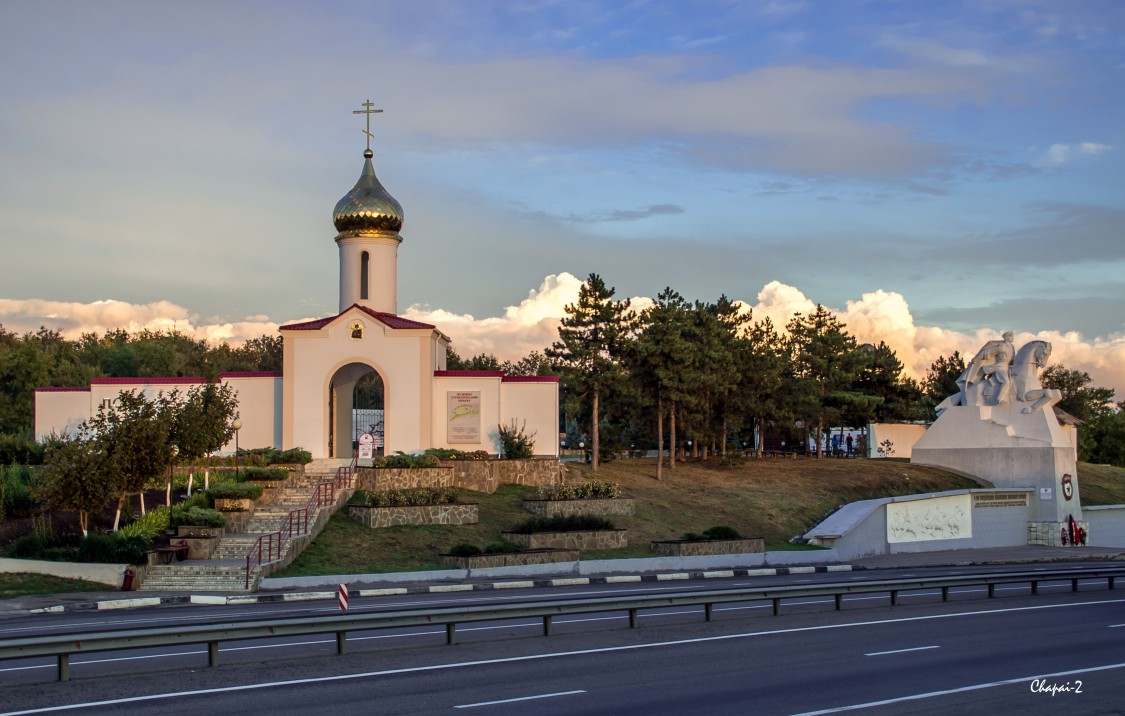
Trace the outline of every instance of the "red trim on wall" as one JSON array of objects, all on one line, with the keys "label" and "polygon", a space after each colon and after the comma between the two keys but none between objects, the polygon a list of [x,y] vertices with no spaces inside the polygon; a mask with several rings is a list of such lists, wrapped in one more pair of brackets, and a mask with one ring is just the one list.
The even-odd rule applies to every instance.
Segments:
[{"label": "red trim on wall", "polygon": [[34,389],[34,392],[89,392],[91,388],[87,387],[39,387]]},{"label": "red trim on wall", "polygon": [[281,371],[237,371],[233,372],[220,372],[220,378],[279,378],[284,375]]},{"label": "red trim on wall", "polygon": [[202,384],[209,381],[201,377],[111,377],[109,378],[95,378],[91,379],[91,385],[150,385],[173,384]]},{"label": "red trim on wall", "polygon": [[503,379],[506,375],[501,371],[473,370],[435,370],[433,376],[438,377],[498,377]]},{"label": "red trim on wall", "polygon": [[559,376],[504,376],[501,382],[526,383],[557,383],[561,380]]}]

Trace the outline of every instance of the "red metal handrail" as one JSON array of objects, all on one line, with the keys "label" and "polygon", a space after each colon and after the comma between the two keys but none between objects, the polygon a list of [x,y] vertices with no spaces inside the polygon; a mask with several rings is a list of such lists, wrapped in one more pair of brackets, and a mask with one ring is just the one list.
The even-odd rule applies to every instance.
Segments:
[{"label": "red metal handrail", "polygon": [[245,571],[245,588],[249,590],[252,567],[262,565],[264,555],[266,563],[281,558],[284,545],[298,535],[305,534],[309,531],[309,515],[315,516],[320,508],[332,506],[338,491],[350,487],[354,478],[357,461],[354,457],[350,465],[338,467],[333,480],[318,483],[315,490],[304,507],[291,510],[278,530],[261,535],[247,553]]}]

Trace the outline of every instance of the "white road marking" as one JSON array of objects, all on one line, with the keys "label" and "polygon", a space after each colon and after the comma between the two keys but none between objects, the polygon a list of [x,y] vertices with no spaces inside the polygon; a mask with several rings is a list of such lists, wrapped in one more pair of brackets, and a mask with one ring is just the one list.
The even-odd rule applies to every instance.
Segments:
[{"label": "white road marking", "polygon": [[561,692],[529,696],[486,702],[481,702],[472,704],[456,705],[453,708],[463,709],[525,701],[581,694],[587,693],[585,690],[573,690],[575,691]]},{"label": "white road marking", "polygon": [[939,646],[934,645],[932,646],[916,647],[896,650],[877,652],[865,653],[864,656],[876,656],[897,654],[909,652],[928,650],[941,648]]},{"label": "white road marking", "polygon": [[[597,654],[638,651],[656,648],[788,634],[890,624],[1041,610],[1125,603],[1125,598],[1065,604],[1024,606],[1000,609],[952,613],[790,628],[702,637],[678,640],[616,646],[441,664],[281,681],[266,682],[179,692],[171,692],[90,702],[85,702],[2,713],[0,716],[19,716],[122,704],[200,696],[319,683],[345,681],[413,673],[421,673],[497,664],[514,663]],[[869,707],[875,705],[915,699],[1002,684],[1123,667],[1125,663],[1054,674],[1043,674],[942,692],[912,696],[885,702],[842,707],[833,710],[814,712],[800,716],[810,716]]]},{"label": "white road marking", "polygon": [[1028,683],[1035,679],[1045,679],[1065,677],[1075,675],[1116,669],[1125,668],[1125,663],[1119,663],[1046,674],[1041,673],[1020,677],[976,684],[951,689],[915,694],[907,696],[877,701],[818,710],[800,713],[792,716],[823,716],[848,711],[863,710],[885,705],[895,704],[955,694],[1020,683]]}]

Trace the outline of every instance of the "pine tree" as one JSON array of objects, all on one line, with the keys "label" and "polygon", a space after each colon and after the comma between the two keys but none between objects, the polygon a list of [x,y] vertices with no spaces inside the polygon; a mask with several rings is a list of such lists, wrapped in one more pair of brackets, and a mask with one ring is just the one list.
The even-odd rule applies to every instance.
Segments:
[{"label": "pine tree", "polygon": [[559,339],[545,353],[554,361],[562,373],[564,388],[581,398],[589,398],[591,410],[592,464],[594,471],[598,471],[600,456],[600,400],[604,394],[622,384],[625,374],[620,361],[632,327],[634,315],[629,309],[629,300],[613,301],[615,289],[607,287],[600,276],[592,272],[580,289],[578,303],[565,306],[567,316],[561,320]]}]

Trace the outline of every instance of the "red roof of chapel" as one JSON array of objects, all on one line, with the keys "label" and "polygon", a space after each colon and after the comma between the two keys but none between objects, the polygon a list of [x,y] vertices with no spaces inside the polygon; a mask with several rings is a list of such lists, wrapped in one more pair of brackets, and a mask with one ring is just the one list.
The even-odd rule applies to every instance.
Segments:
[{"label": "red roof of chapel", "polygon": [[401,317],[390,313],[375,311],[358,304],[354,304],[337,315],[306,322],[280,326],[278,330],[319,330],[332,323],[345,313],[355,308],[392,329],[435,329],[434,325],[424,323]]}]

